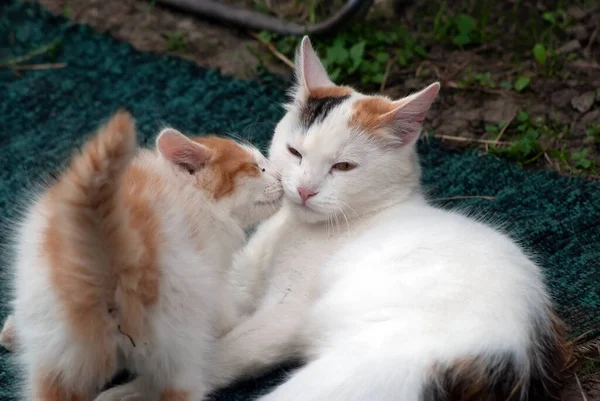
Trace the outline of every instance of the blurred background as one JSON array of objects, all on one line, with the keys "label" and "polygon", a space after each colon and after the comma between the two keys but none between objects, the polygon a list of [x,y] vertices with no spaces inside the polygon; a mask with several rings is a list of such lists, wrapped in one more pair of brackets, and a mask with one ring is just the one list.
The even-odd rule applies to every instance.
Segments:
[{"label": "blurred background", "polygon": [[[487,0],[442,1],[410,0],[341,1],[337,0],[229,0],[214,2],[222,6],[242,8],[279,21],[279,31],[290,24],[302,27],[327,22],[352,2],[363,7],[352,19],[342,18],[344,25],[319,35],[311,35],[314,44],[336,83],[353,85],[366,92],[380,92],[391,97],[401,97],[437,79],[444,85],[440,98],[429,115],[426,127],[448,146],[456,148],[475,148],[513,161],[525,167],[551,169],[561,174],[600,179],[600,0],[547,1]],[[191,14],[202,0],[38,0],[45,8],[80,23],[85,23],[131,43],[140,50],[174,54],[238,78],[257,79],[266,70],[290,79],[294,53],[299,37],[275,33],[271,30],[248,29],[258,23],[255,16],[242,15],[243,26]]]}]

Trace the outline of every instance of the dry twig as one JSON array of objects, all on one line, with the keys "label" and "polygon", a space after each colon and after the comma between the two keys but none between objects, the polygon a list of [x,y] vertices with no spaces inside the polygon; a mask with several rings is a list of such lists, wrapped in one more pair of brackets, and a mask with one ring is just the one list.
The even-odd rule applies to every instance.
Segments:
[{"label": "dry twig", "polygon": [[503,141],[489,140],[472,138],[468,138],[452,136],[439,134],[434,134],[434,137],[438,138],[443,139],[462,142],[472,142],[485,144],[502,145],[511,145],[512,143],[513,142]]},{"label": "dry twig", "polygon": [[0,63],[0,67],[9,68],[13,68],[17,65],[21,63],[29,60],[39,55],[41,55],[56,47],[60,42],[60,40],[55,40],[48,44],[37,49],[35,49],[28,53],[22,56]]},{"label": "dry twig", "polygon": [[591,47],[594,43],[596,40],[596,36],[597,38],[600,29],[600,25],[597,25],[595,29],[589,39],[588,43],[585,48],[584,50],[584,54],[586,58],[590,58],[590,51]]},{"label": "dry twig", "polygon": [[583,401],[588,401],[587,397],[579,379],[578,375],[575,373],[574,372],[574,376],[576,380],[578,386],[582,396]]},{"label": "dry twig", "polygon": [[515,117],[515,115],[513,115],[504,126],[503,126],[498,135],[495,139],[494,141],[494,145],[496,145],[498,144],[500,139],[508,127],[514,119]]},{"label": "dry twig", "polygon": [[504,96],[505,97],[509,95],[509,91],[497,89],[493,89],[482,87],[478,85],[474,86],[459,87],[459,86],[455,81],[450,81],[446,83],[447,87],[460,89],[467,90],[474,90],[482,92],[487,93]]},{"label": "dry twig", "polygon": [[384,89],[389,75],[390,70],[394,60],[394,58],[390,58],[387,63],[383,78],[380,87],[380,92],[383,92]]},{"label": "dry twig", "polygon": [[291,68],[293,69],[295,68],[295,64],[288,58],[276,49],[274,45],[257,34],[253,32],[249,32],[249,34],[260,42],[267,47],[267,48],[272,54]]},{"label": "dry twig", "polygon": [[57,69],[64,68],[68,65],[65,63],[50,63],[46,64],[28,64],[24,65],[4,66],[0,66],[0,68],[8,68],[19,71],[26,70],[36,70]]},{"label": "dry twig", "polygon": [[421,74],[425,65],[429,65],[434,71],[438,80],[442,80],[441,78],[442,76],[437,66],[430,61],[429,60],[425,60],[420,63],[415,72],[415,77],[419,77]]}]

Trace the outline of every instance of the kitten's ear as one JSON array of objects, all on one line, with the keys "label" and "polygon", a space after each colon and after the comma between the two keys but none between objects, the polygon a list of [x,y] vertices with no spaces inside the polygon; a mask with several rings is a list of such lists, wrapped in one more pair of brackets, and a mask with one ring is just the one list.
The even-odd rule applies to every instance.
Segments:
[{"label": "kitten's ear", "polygon": [[193,141],[175,129],[169,128],[161,130],[156,142],[156,146],[161,155],[167,160],[192,173],[200,169],[210,160],[213,155],[212,151],[206,147]]},{"label": "kitten's ear", "polygon": [[308,36],[304,36],[300,45],[296,53],[295,62],[295,71],[298,87],[297,97],[305,97],[310,93],[313,88],[335,86],[335,85],[330,79],[326,71],[319,58],[313,49],[310,40]]},{"label": "kitten's ear", "polygon": [[413,143],[419,136],[425,115],[434,101],[440,89],[440,85],[438,81],[419,92],[393,102],[396,108],[382,117],[392,129],[394,134],[401,142],[402,146]]}]

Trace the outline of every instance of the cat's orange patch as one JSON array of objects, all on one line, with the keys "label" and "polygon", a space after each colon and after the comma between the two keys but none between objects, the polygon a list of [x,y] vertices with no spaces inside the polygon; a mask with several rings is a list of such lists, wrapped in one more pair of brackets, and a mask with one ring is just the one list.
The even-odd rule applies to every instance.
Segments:
[{"label": "cat's orange patch", "polygon": [[35,396],[37,401],[86,401],[84,397],[77,395],[58,382],[58,378],[53,380],[48,377],[40,380],[35,384],[35,390],[34,388]]},{"label": "cat's orange patch", "polygon": [[210,192],[215,199],[221,198],[230,194],[234,191],[236,184],[236,180],[245,176],[251,176],[256,177],[261,173],[255,164],[252,154],[234,141],[230,139],[213,136],[206,137],[196,137],[191,139],[209,148],[214,152],[214,156],[206,167],[202,175],[203,181],[198,183],[199,187]]},{"label": "cat's orange patch", "polygon": [[376,96],[358,100],[354,103],[352,116],[349,122],[349,126],[353,127],[357,127],[368,133],[372,133],[390,122],[393,117],[387,113],[389,113],[397,108],[399,106],[383,97]]},{"label": "cat's orange patch", "polygon": [[332,86],[328,87],[319,87],[310,89],[309,97],[314,98],[339,97],[348,96],[352,94],[352,89],[348,87],[342,86]]},{"label": "cat's orange patch", "polygon": [[189,399],[189,395],[187,392],[174,390],[172,389],[167,389],[161,393],[160,400],[161,401],[188,401]]}]

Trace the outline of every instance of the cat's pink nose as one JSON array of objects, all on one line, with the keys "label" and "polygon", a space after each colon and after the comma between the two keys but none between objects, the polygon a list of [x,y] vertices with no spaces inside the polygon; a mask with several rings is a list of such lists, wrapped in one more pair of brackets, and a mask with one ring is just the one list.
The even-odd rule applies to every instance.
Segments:
[{"label": "cat's pink nose", "polygon": [[297,189],[299,194],[301,198],[304,203],[310,198],[316,195],[318,192],[312,189],[311,189],[304,187],[298,187]]}]

